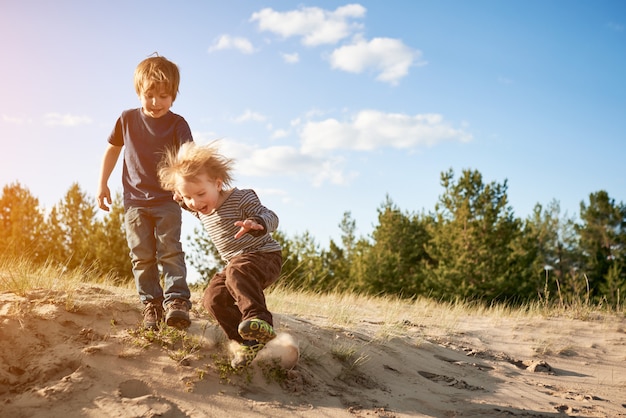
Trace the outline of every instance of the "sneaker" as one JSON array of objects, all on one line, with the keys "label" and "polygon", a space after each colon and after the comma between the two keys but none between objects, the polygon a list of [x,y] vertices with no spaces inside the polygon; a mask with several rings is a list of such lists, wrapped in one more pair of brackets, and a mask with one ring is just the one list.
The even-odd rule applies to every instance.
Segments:
[{"label": "sneaker", "polygon": [[168,326],[183,330],[189,327],[191,323],[189,316],[189,308],[188,304],[184,300],[176,299],[166,305],[166,310],[165,321]]},{"label": "sneaker", "polygon": [[257,341],[246,341],[238,347],[237,351],[234,353],[234,357],[231,362],[231,367],[234,369],[239,369],[244,367],[248,367],[256,357],[259,351],[264,348],[265,344],[261,343]]},{"label": "sneaker", "polygon": [[244,340],[255,340],[264,344],[276,337],[276,334],[272,326],[264,320],[254,318],[249,320],[246,320],[239,324],[238,332]]},{"label": "sneaker", "polygon": [[143,311],[143,325],[145,329],[155,330],[159,328],[159,326],[163,319],[163,306],[159,303],[152,303],[150,302],[145,304]]}]

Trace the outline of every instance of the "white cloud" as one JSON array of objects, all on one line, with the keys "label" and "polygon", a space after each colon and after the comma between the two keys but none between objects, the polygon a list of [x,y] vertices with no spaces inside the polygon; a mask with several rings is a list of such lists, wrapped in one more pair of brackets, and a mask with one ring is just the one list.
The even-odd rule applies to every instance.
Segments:
[{"label": "white cloud", "polygon": [[8,115],[3,114],[2,117],[2,121],[7,122],[5,123],[20,125],[27,123],[31,123],[32,121],[31,119],[27,119],[19,117],[8,116]]},{"label": "white cloud", "polygon": [[287,137],[289,135],[289,131],[282,129],[278,129],[273,132],[272,131],[271,138],[274,139],[279,139]]},{"label": "white cloud", "polygon": [[285,53],[281,53],[281,55],[284,61],[285,62],[289,64],[294,64],[299,62],[299,54],[297,53],[290,53],[292,54]]},{"label": "white cloud", "polygon": [[320,187],[326,182],[337,185],[347,185],[359,175],[355,172],[345,173],[342,167],[343,159],[330,159],[323,162],[313,175],[312,184],[316,187]]},{"label": "white cloud", "polygon": [[[340,185],[347,185],[358,176],[358,172],[347,172],[347,157],[337,154],[340,150],[371,151],[383,148],[391,148],[411,150],[418,147],[433,146],[444,141],[455,141],[466,142],[472,140],[472,135],[467,132],[465,124],[458,128],[452,127],[440,114],[424,114],[410,115],[399,113],[389,113],[373,110],[362,110],[345,122],[330,117],[319,121],[308,121],[292,120],[291,129],[296,130],[300,137],[300,146],[286,145],[279,145],[264,147],[227,138],[221,139],[216,143],[222,153],[236,160],[236,172],[246,176],[275,176],[306,179],[314,186],[318,187],[325,183]],[[289,134],[287,130],[278,129],[270,133],[272,139],[281,138]],[[210,136],[199,133],[194,133],[197,143],[210,142],[202,140]],[[246,111],[242,120],[254,119],[255,112]]]},{"label": "white cloud", "polygon": [[199,144],[205,144],[221,139],[216,132],[208,132],[196,131],[192,131],[192,136],[195,142]]},{"label": "white cloud", "polygon": [[302,44],[309,46],[314,46],[324,44],[334,44],[362,29],[362,25],[350,21],[350,19],[363,18],[367,10],[359,4],[351,4],[337,8],[334,12],[315,7],[303,7],[299,9],[285,12],[279,12],[270,8],[266,8],[254,13],[250,19],[251,22],[257,21],[259,30],[272,32],[286,38],[294,36],[302,37]]},{"label": "white cloud", "polygon": [[342,149],[368,151],[386,147],[402,149],[409,149],[421,146],[432,146],[442,141],[451,140],[465,142],[472,140],[472,135],[461,129],[455,129],[443,120],[443,116],[436,114],[427,114],[409,115],[397,113],[388,113],[372,110],[363,110],[356,114],[351,120],[344,122],[331,118],[318,122],[306,122],[301,131],[302,150],[305,154],[322,155],[334,150]]},{"label": "white cloud", "polygon": [[300,125],[301,123],[301,119],[298,117],[293,119],[290,122],[290,126],[294,127]]},{"label": "white cloud", "polygon": [[250,54],[256,51],[251,42],[247,39],[242,37],[233,37],[229,35],[222,35],[209,47],[208,52],[210,53],[215,51],[235,49],[245,54]]},{"label": "white cloud", "polygon": [[81,125],[89,124],[93,121],[91,118],[84,116],[79,116],[68,114],[63,115],[58,113],[48,113],[44,115],[44,124],[51,126],[66,126],[71,127]]},{"label": "white cloud", "polygon": [[390,83],[396,85],[401,78],[407,75],[410,67],[414,65],[424,65],[424,62],[418,62],[422,55],[421,51],[412,49],[399,40],[388,38],[375,38],[368,42],[362,39],[357,39],[354,43],[335,49],[330,56],[330,67],[353,73],[360,73],[368,69],[373,69],[378,73],[377,80]]},{"label": "white cloud", "polygon": [[614,31],[619,32],[623,32],[624,30],[624,25],[619,23],[613,22],[609,22],[607,25],[608,28]]},{"label": "white cloud", "polygon": [[285,204],[292,204],[293,200],[287,191],[283,189],[265,188],[257,187],[252,185],[248,187],[255,189],[254,190],[259,196],[261,200],[265,200],[265,196],[275,196],[279,198]]},{"label": "white cloud", "polygon": [[283,196],[283,197],[288,195],[287,191],[283,189],[269,188],[255,188],[255,191],[259,194],[269,195],[274,196]]},{"label": "white cloud", "polygon": [[277,175],[275,174],[287,175],[309,171],[315,163],[315,159],[313,157],[301,154],[296,148],[289,146],[273,146],[265,148],[255,148],[250,151],[243,158],[238,159],[238,167],[244,174],[253,175]]},{"label": "white cloud", "polygon": [[256,112],[252,111],[248,109],[241,115],[233,119],[233,121],[237,123],[241,123],[250,121],[259,122],[263,122],[267,119],[266,118],[263,114]]},{"label": "white cloud", "polygon": [[[354,19],[364,18],[367,10],[359,4],[350,4],[331,11],[316,7],[301,7],[296,10],[280,12],[270,8],[265,8],[252,14],[250,21],[258,24],[259,30],[271,32],[284,38],[300,37],[302,44],[309,46],[328,44],[334,45],[347,38],[353,38],[350,44],[339,47],[330,54],[329,61],[332,68],[354,73],[361,73],[369,69],[377,73],[376,80],[396,85],[400,79],[406,76],[411,66],[426,65],[420,61],[422,55],[421,51],[406,46],[401,40],[381,37],[367,41],[362,38],[363,24],[354,22]],[[288,54],[280,54],[286,63],[297,63],[300,59],[298,53]]]},{"label": "white cloud", "polygon": [[346,185],[356,174],[345,175],[342,170],[343,160],[339,158],[323,156],[321,157],[305,154],[294,146],[273,146],[264,148],[225,139],[217,142],[220,152],[236,160],[236,172],[244,175],[255,176],[276,176],[297,178],[302,177],[309,179],[314,186],[319,186],[325,182],[329,182],[333,184]]}]

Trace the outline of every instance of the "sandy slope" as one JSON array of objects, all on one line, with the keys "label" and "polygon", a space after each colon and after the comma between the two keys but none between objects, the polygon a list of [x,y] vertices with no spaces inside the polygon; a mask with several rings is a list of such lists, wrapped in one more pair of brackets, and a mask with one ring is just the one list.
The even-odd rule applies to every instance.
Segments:
[{"label": "sandy slope", "polygon": [[256,417],[397,417],[420,416],[445,417],[626,417],[626,319],[597,318],[589,321],[562,319],[520,319],[477,317],[460,318],[452,327],[428,323],[410,315],[393,325],[378,322],[384,315],[374,311],[355,312],[359,325],[354,330],[333,326],[323,311],[307,318],[276,312],[277,331],[295,337],[302,353],[299,364],[279,377],[266,377],[258,364],[245,374],[222,374],[228,348],[220,329],[200,310],[194,310],[190,333],[203,343],[200,351],[177,363],[171,356],[172,350],[155,343],[142,347],[140,338],[130,335],[140,320],[140,310],[133,291],[87,285],[72,295],[39,290],[22,297],[9,293],[0,294],[0,417]]}]

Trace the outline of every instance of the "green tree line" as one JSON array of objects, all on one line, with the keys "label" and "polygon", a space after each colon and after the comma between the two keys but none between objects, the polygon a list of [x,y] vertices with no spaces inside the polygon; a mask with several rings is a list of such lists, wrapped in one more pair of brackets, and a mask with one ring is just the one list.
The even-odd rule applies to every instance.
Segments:
[{"label": "green tree line", "polygon": [[19,260],[38,265],[50,264],[71,270],[81,268],[92,271],[96,274],[109,275],[114,282],[126,282],[132,277],[129,253],[125,238],[123,208],[120,195],[116,196],[110,211],[103,219],[98,219],[95,200],[82,191],[77,183],[71,185],[64,197],[48,211],[40,207],[38,199],[32,195],[28,189],[17,182],[3,187],[0,203],[0,233],[3,238],[0,242],[0,260],[5,262]]},{"label": "green tree line", "polygon": [[[591,192],[588,202],[581,202],[579,220],[562,213],[558,201],[554,200],[547,205],[536,204],[527,220],[516,217],[508,201],[506,181],[485,183],[479,171],[465,169],[457,180],[452,169],[441,174],[441,185],[444,190],[432,212],[415,212],[400,210],[388,195],[377,211],[378,221],[369,237],[356,237],[356,224],[347,210],[340,221],[341,243],[331,240],[326,249],[318,244],[309,232],[291,237],[279,231],[274,235],[283,246],[284,263],[281,282],[293,288],[319,292],[344,291],[396,295],[409,298],[421,296],[450,301],[458,299],[519,304],[534,301],[556,300],[564,305],[576,302],[598,303],[620,308],[626,289],[626,205],[615,202],[606,191]],[[222,266],[211,242],[198,228],[192,244],[196,256],[190,261],[207,281]]]},{"label": "green tree line", "polygon": [[[281,283],[292,288],[318,292],[354,292],[395,295],[408,298],[421,296],[450,301],[459,299],[492,302],[520,303],[553,300],[563,304],[582,301],[620,307],[626,290],[626,205],[616,202],[603,190],[591,193],[586,201],[581,201],[578,219],[562,213],[558,201],[554,200],[546,205],[536,204],[532,213],[525,219],[516,217],[507,197],[507,181],[485,183],[479,171],[467,169],[457,179],[452,169],[440,174],[443,192],[432,211],[415,212],[400,209],[388,195],[377,210],[377,221],[371,234],[364,237],[356,237],[356,224],[347,210],[339,224],[341,240],[322,247],[309,232],[290,237],[279,230],[273,235],[283,246],[284,263]],[[0,224],[5,240],[0,245],[2,257],[27,256],[35,262],[56,262],[72,267],[91,265],[122,280],[130,280],[130,269],[123,229],[123,209],[118,195],[111,211],[102,219],[97,219],[95,202],[74,184],[63,199],[46,214],[38,208],[38,201],[20,184],[5,186],[0,203]],[[197,226],[191,238],[191,251],[186,260],[201,274],[205,284],[223,265],[214,247],[202,229]]]}]

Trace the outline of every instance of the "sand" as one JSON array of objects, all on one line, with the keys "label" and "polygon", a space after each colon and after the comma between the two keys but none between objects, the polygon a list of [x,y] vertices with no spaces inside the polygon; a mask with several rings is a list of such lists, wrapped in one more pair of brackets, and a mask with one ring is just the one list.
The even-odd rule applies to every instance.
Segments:
[{"label": "sand", "polygon": [[[283,353],[288,370],[277,366],[268,358],[237,374],[227,369],[228,345],[216,323],[196,304],[192,314],[193,324],[187,332],[195,347],[162,344],[162,340],[149,341],[136,329],[142,318],[135,292],[113,287],[86,285],[70,294],[51,291],[29,291],[26,296],[0,292],[0,416],[5,417],[408,417],[626,417],[626,319],[599,315],[584,321],[571,319],[470,316],[457,318],[453,326],[429,323],[411,315],[395,324],[384,323],[376,311],[355,313],[355,326],[349,328],[331,323],[331,317],[322,310],[306,317],[275,311],[276,328],[279,333],[275,348],[263,354]],[[294,349],[292,339],[299,349],[299,361],[292,367]]]}]

